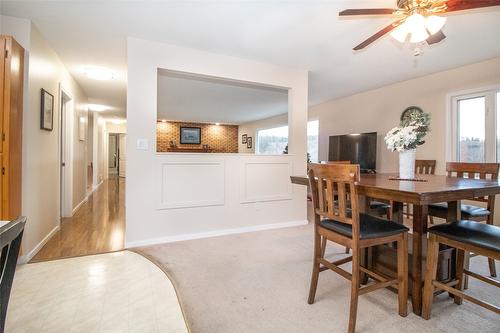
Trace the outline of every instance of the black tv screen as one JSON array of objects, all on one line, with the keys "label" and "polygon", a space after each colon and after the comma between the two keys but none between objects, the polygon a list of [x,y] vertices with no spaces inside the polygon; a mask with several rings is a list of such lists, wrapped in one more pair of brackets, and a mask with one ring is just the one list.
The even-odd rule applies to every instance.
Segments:
[{"label": "black tv screen", "polygon": [[349,161],[354,164],[359,164],[362,171],[367,172],[376,170],[377,132],[370,132],[372,133],[353,134],[333,136],[329,136],[329,161]]}]

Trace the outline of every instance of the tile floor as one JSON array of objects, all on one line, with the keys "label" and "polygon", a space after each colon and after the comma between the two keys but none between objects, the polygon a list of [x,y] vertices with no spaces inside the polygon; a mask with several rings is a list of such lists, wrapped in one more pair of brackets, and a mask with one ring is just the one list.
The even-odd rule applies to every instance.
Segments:
[{"label": "tile floor", "polygon": [[173,286],[170,281],[158,267],[140,255],[129,251],[119,252],[66,259],[23,265],[19,267],[15,277],[7,316],[6,333],[31,332],[109,332],[188,332]]}]

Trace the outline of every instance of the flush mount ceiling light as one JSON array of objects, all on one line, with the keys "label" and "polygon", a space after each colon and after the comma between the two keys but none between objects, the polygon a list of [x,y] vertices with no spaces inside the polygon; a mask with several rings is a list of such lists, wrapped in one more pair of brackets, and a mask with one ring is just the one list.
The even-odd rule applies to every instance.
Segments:
[{"label": "flush mount ceiling light", "polygon": [[127,122],[127,120],[126,119],[118,118],[113,118],[109,120],[111,121],[110,122],[114,124],[123,124]]},{"label": "flush mount ceiling light", "polygon": [[92,66],[87,66],[83,68],[82,73],[86,76],[92,79],[101,81],[114,79],[114,73],[107,69],[102,67]]},{"label": "flush mount ceiling light", "polygon": [[98,104],[88,104],[88,109],[92,111],[99,112],[105,111],[109,109],[110,108],[104,105]]},{"label": "flush mount ceiling light", "polygon": [[360,44],[353,48],[359,51],[388,33],[394,38],[400,42],[420,43],[426,41],[429,45],[437,43],[446,38],[442,30],[446,22],[446,18],[439,15],[441,15],[453,12],[492,6],[500,6],[500,0],[397,0],[397,9],[385,8],[359,9],[348,9],[339,13],[339,16],[395,15],[397,20],[376,33]]}]

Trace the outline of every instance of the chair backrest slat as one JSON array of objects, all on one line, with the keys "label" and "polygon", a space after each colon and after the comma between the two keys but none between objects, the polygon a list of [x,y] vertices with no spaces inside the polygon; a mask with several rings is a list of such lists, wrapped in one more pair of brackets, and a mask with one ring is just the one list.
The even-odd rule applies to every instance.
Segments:
[{"label": "chair backrest slat", "polygon": [[353,225],[353,238],[359,237],[359,213],[356,183],[359,181],[360,171],[359,165],[347,164],[310,164],[309,178],[315,214],[315,222],[319,223],[321,219],[334,219],[337,221]]},{"label": "chair backrest slat", "polygon": [[[500,163],[474,163],[452,162],[448,162],[446,165],[447,176],[452,177],[464,178],[477,179],[490,179],[494,180],[498,179],[498,176],[500,167]],[[470,200],[485,202],[489,202],[493,200],[484,197],[479,197]]]},{"label": "chair backrest slat", "polygon": [[415,170],[416,174],[435,174],[436,162],[436,160],[416,160],[415,163]]}]

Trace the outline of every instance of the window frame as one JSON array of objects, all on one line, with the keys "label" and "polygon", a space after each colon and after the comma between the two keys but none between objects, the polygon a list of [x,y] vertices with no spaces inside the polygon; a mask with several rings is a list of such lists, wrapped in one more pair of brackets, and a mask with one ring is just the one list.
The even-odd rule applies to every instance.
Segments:
[{"label": "window frame", "polygon": [[458,92],[448,95],[447,103],[448,101],[449,122],[447,138],[450,142],[448,148],[447,160],[455,161],[459,161],[459,114],[459,101],[481,97],[485,97],[485,136],[484,147],[485,151],[484,162],[495,162],[500,158],[497,154],[497,105],[496,95],[500,90],[500,85],[493,86],[477,89]]}]

